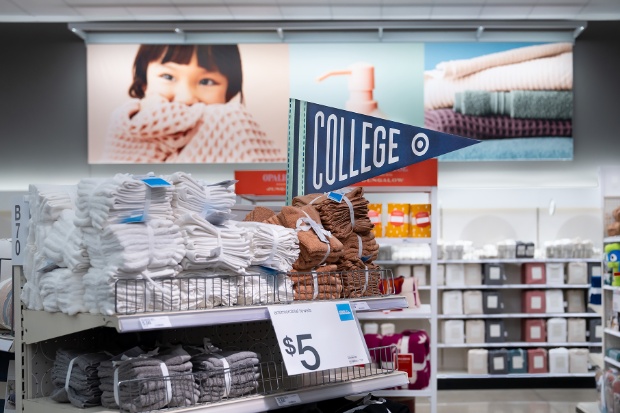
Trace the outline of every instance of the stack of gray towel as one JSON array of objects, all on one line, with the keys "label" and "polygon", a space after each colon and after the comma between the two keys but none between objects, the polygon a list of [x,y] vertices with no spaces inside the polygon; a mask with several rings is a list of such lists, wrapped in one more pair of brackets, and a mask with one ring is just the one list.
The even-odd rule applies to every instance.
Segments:
[{"label": "stack of gray towel", "polygon": [[259,360],[258,354],[250,351],[227,351],[215,353],[199,353],[192,356],[193,371],[200,390],[199,403],[217,402],[225,398],[237,397],[253,393],[258,387],[258,380],[260,376],[258,364]]},{"label": "stack of gray towel", "polygon": [[143,353],[138,349],[133,349],[116,357],[109,363],[104,363],[100,366],[99,373],[103,393],[101,399],[103,406],[109,408],[119,408],[123,411],[136,412],[144,412],[169,407],[175,407],[194,406],[198,400],[199,390],[192,374],[191,356],[179,345],[160,352]]},{"label": "stack of gray towel", "polygon": [[103,361],[110,359],[111,355],[101,352],[88,352],[64,349],[58,349],[51,374],[54,387],[50,397],[53,401],[64,403],[70,403],[79,408],[85,408],[101,405],[101,399],[100,380],[98,376],[98,368]]}]

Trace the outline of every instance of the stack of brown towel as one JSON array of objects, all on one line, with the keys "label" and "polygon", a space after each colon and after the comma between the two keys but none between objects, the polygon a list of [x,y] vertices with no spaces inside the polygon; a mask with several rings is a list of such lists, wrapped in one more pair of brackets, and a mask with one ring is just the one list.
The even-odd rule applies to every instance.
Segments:
[{"label": "stack of brown towel", "polygon": [[335,272],[337,269],[336,265],[326,265],[317,268],[314,272],[299,272],[294,270],[289,273],[290,278],[293,283],[294,300],[325,300],[341,298],[343,289],[342,275]]},{"label": "stack of brown towel", "polygon": [[[381,276],[380,267],[373,263],[365,263],[359,259],[355,261],[345,261],[339,270],[342,271],[342,276],[344,287],[343,294],[344,298],[352,298],[368,296],[377,296],[381,295],[380,285],[381,281]],[[346,269],[348,265],[350,269]]]}]

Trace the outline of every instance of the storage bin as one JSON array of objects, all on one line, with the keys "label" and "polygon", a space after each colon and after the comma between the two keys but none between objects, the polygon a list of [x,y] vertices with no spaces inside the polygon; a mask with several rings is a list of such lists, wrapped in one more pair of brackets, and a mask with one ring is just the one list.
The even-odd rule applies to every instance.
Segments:
[{"label": "storage bin", "polygon": [[388,203],[387,214],[387,224],[385,228],[385,236],[389,238],[404,238],[409,236],[410,225],[409,220],[409,204]]},{"label": "storage bin", "polygon": [[488,366],[489,374],[495,374],[499,375],[508,374],[508,353],[506,349],[496,349],[488,351]]},{"label": "storage bin", "polygon": [[463,314],[463,293],[460,291],[444,291],[442,297],[443,297],[442,304],[443,314],[458,315]]},{"label": "storage bin", "polygon": [[525,319],[523,322],[523,338],[525,342],[546,342],[546,324],[545,320],[541,319]]},{"label": "storage bin", "polygon": [[550,343],[567,343],[567,320],[564,318],[552,318],[547,320],[547,341]]},{"label": "storage bin", "polygon": [[508,351],[508,369],[510,374],[527,373],[527,353],[522,349],[512,349]]},{"label": "storage bin", "polygon": [[570,262],[567,266],[567,275],[566,284],[588,284],[588,264],[584,262]]},{"label": "storage bin", "polygon": [[504,325],[504,321],[500,319],[498,320],[492,319],[488,319],[490,320],[486,320],[485,327],[485,334],[486,342],[491,343],[504,342],[506,334]]},{"label": "storage bin", "polygon": [[589,342],[602,342],[603,333],[602,320],[599,318],[593,318],[589,320],[588,333]]},{"label": "storage bin", "polygon": [[499,285],[503,284],[505,275],[504,270],[503,264],[493,263],[484,264],[484,284],[491,285]]},{"label": "storage bin", "polygon": [[481,291],[465,291],[463,294],[463,298],[464,314],[484,314],[483,305],[483,295]]},{"label": "storage bin", "polygon": [[528,355],[528,374],[539,374],[548,372],[547,355],[547,350],[540,348],[535,349],[528,349],[527,353]]},{"label": "storage bin", "polygon": [[569,350],[569,373],[574,374],[588,374],[588,364],[589,350],[581,348],[575,348]]},{"label": "storage bin", "polygon": [[445,271],[445,285],[450,287],[459,286],[465,286],[465,281],[464,264],[446,264]]},{"label": "storage bin", "polygon": [[546,263],[546,283],[549,285],[564,285],[565,281],[564,264],[562,263]]},{"label": "storage bin", "polygon": [[548,356],[549,373],[554,374],[569,374],[569,358],[568,349],[560,347],[560,348],[549,349]]},{"label": "storage bin", "polygon": [[485,343],[485,322],[482,320],[466,320],[465,325],[465,336],[467,344],[481,344]]},{"label": "storage bin", "polygon": [[465,341],[465,329],[463,320],[449,320],[443,322],[443,342],[446,344],[463,344]]},{"label": "storage bin", "polygon": [[526,244],[526,258],[534,258],[535,254],[535,243],[533,242],[529,242],[527,243]]},{"label": "storage bin", "polygon": [[526,243],[519,241],[517,241],[516,244],[516,258],[525,258],[527,257],[526,252],[527,254],[526,247]]},{"label": "storage bin", "polygon": [[489,373],[488,366],[488,356],[489,358],[488,350],[484,349],[472,349],[468,351],[468,374],[478,374],[485,375]]},{"label": "storage bin", "polygon": [[582,313],[586,312],[585,294],[585,290],[566,290],[566,294],[567,310],[568,313]]},{"label": "storage bin", "polygon": [[438,264],[437,267],[437,284],[438,286],[445,285],[445,265],[443,264]]},{"label": "storage bin", "polygon": [[484,314],[498,314],[503,312],[504,305],[501,292],[497,291],[483,291],[483,308]]},{"label": "storage bin", "polygon": [[564,302],[564,298],[563,291],[557,289],[555,290],[546,290],[545,295],[546,308],[546,312],[552,314],[565,313]]},{"label": "storage bin", "polygon": [[398,277],[401,276],[406,277],[410,277],[412,276],[411,271],[411,266],[409,265],[400,265],[396,266],[393,272],[394,277]]},{"label": "storage bin", "polygon": [[475,286],[483,284],[482,269],[482,264],[464,264],[465,280],[465,284],[469,286]]},{"label": "storage bin", "polygon": [[522,282],[525,284],[546,284],[546,267],[544,263],[523,263],[522,266]]},{"label": "storage bin", "polygon": [[574,343],[583,343],[587,341],[586,337],[587,335],[586,320],[578,318],[572,318],[567,320],[567,342]]},{"label": "storage bin", "polygon": [[427,266],[425,265],[416,265],[412,266],[412,276],[418,280],[418,286],[423,286],[428,285],[427,280]]},{"label": "storage bin", "polygon": [[546,309],[546,296],[545,291],[539,290],[529,290],[523,292],[523,313],[545,313]]}]

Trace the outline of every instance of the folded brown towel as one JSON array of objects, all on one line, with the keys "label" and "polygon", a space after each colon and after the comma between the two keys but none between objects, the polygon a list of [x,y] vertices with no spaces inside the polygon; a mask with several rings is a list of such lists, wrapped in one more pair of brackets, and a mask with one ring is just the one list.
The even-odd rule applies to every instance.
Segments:
[{"label": "folded brown towel", "polygon": [[[345,251],[344,258],[349,260],[356,257],[365,257],[366,262],[372,262],[377,258],[379,250],[379,246],[375,239],[375,235],[373,232],[369,232],[363,235],[354,233],[350,234],[347,238],[342,241]],[[361,255],[359,250],[360,246],[360,239],[361,241],[362,248]]]},{"label": "folded brown towel", "polygon": [[349,298],[373,296],[381,296],[380,288],[381,276],[380,267],[371,263],[365,263],[359,259],[349,261],[343,261],[339,263],[338,270],[342,272],[342,279],[344,287],[343,294],[343,298]]},{"label": "folded brown towel", "polygon": [[261,222],[265,221],[273,216],[277,214],[272,210],[262,206],[257,206],[249,213],[248,213],[244,219],[244,221]]},{"label": "folded brown towel", "polygon": [[313,293],[300,293],[294,292],[294,300],[335,300],[341,298],[341,293],[318,293],[315,298]]}]

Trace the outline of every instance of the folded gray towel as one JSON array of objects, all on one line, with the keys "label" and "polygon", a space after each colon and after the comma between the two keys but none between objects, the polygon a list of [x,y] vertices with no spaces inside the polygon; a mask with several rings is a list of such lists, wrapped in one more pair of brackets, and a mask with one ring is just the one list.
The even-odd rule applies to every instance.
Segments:
[{"label": "folded gray towel", "polygon": [[[58,349],[51,374],[52,380],[54,387],[50,396],[52,400],[63,403],[70,403],[75,406],[81,408],[91,407],[100,405],[100,401],[102,392],[99,387],[100,385],[100,380],[98,376],[98,368],[101,362],[108,360],[112,356],[102,352],[87,352],[75,350]],[[71,373],[69,379],[69,385],[66,386],[67,373],[72,360]]]},{"label": "folded gray towel", "polygon": [[573,109],[573,91],[554,91],[516,90],[505,92],[494,92],[475,90],[468,90],[455,93],[454,111],[469,116],[489,116],[494,115],[528,119],[572,119]]}]

